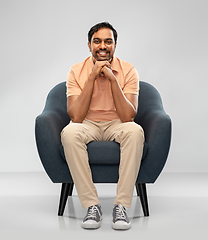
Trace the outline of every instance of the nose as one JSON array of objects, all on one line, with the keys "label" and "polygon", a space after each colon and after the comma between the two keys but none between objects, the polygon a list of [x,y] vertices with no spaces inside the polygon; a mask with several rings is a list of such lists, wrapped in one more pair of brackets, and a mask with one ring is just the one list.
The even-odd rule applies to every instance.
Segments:
[{"label": "nose", "polygon": [[104,41],[101,41],[100,45],[100,49],[106,49],[106,46]]}]

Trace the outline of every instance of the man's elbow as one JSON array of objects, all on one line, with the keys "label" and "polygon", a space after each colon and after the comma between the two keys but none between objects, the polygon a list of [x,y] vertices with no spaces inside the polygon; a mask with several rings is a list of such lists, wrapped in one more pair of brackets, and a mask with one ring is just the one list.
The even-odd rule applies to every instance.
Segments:
[{"label": "man's elbow", "polygon": [[71,115],[71,113],[70,115],[68,111],[68,114],[70,118],[73,123],[82,123],[84,119],[80,117]]},{"label": "man's elbow", "polygon": [[120,118],[123,123],[128,122],[133,122],[136,115],[136,111],[130,114],[126,114],[120,117]]},{"label": "man's elbow", "polygon": [[125,116],[120,118],[123,123],[128,122],[133,122],[134,121],[134,117],[136,116],[127,116],[129,117]]},{"label": "man's elbow", "polygon": [[77,118],[76,120],[76,118],[72,118],[71,121],[74,123],[82,123],[83,122],[83,118],[82,120]]}]

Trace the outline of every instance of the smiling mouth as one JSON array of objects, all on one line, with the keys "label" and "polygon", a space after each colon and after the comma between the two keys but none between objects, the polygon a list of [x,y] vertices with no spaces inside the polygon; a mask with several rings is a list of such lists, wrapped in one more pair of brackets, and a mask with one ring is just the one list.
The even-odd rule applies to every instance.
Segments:
[{"label": "smiling mouth", "polygon": [[110,53],[107,51],[97,51],[97,54],[102,57],[103,56],[104,57]]}]

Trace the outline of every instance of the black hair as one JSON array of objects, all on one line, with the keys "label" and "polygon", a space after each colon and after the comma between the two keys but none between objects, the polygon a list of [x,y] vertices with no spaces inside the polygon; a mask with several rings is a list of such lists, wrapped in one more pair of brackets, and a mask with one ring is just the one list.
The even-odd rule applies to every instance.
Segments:
[{"label": "black hair", "polygon": [[118,35],[117,32],[111,24],[107,22],[102,22],[100,23],[99,23],[95,25],[92,27],[91,28],[88,33],[88,42],[91,43],[91,41],[93,34],[99,30],[99,29],[104,28],[108,28],[112,30],[113,32],[115,43],[117,43],[117,39]]}]

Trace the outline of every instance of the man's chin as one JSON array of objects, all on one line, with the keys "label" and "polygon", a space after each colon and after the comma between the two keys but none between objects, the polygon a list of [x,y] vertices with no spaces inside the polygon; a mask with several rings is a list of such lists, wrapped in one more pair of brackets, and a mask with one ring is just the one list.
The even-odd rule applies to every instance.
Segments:
[{"label": "man's chin", "polygon": [[105,61],[109,59],[108,57],[96,57],[96,59],[95,57],[96,61]]},{"label": "man's chin", "polygon": [[112,57],[96,57],[96,59],[95,57],[96,61],[109,61],[109,63],[112,59]]},{"label": "man's chin", "polygon": [[108,59],[96,59],[96,61],[108,61]]},{"label": "man's chin", "polygon": [[111,62],[113,58],[114,57],[105,56],[107,57],[103,57],[93,56],[92,54],[94,64],[96,61],[107,61],[111,63]]}]

